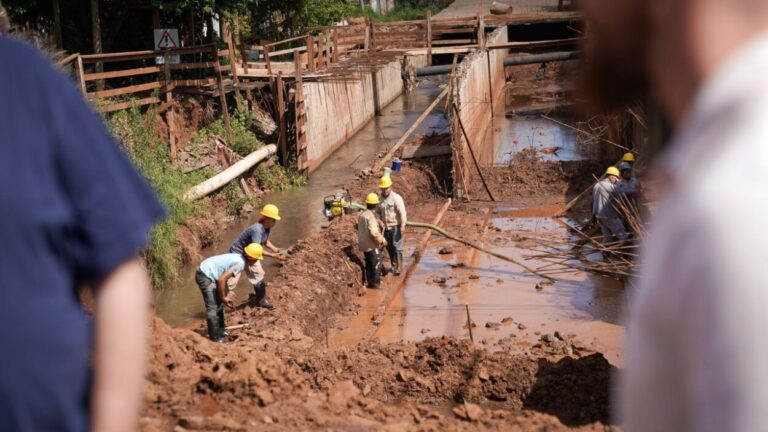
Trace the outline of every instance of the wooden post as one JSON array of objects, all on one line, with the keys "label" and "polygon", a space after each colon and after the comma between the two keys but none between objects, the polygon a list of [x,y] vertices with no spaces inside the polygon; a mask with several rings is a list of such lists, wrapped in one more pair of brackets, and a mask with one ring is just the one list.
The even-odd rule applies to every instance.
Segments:
[{"label": "wooden post", "polygon": [[307,51],[308,73],[314,73],[316,68],[315,57],[315,42],[313,36],[309,35],[307,38]]},{"label": "wooden post", "polygon": [[227,142],[233,142],[232,132],[225,91],[223,84],[223,79],[221,71],[221,68],[218,56],[218,50],[216,46],[211,46],[211,52],[213,56],[214,71],[218,89],[223,119],[227,136]]},{"label": "wooden post", "polygon": [[432,19],[432,15],[431,10],[427,10],[426,26],[427,36],[427,65],[432,65],[432,25],[431,21]]},{"label": "wooden post", "polygon": [[301,55],[299,51],[295,49],[294,54],[294,59],[296,72],[295,75],[295,97],[294,101],[295,105],[295,123],[296,145],[296,153],[298,169],[305,172],[308,169],[307,164],[307,155],[306,151],[307,145],[307,140],[305,128],[305,110],[303,89]]},{"label": "wooden post", "polygon": [[[233,85],[235,86],[236,100],[238,104],[238,108],[243,108],[240,106],[241,102],[241,94],[239,89],[238,91],[239,79],[237,67],[238,63],[234,43],[234,37],[229,26],[226,26],[225,22],[221,20],[220,25],[221,36],[225,38],[227,45],[230,63],[230,70],[233,80]],[[247,90],[246,91],[246,95],[248,95]]]},{"label": "wooden post", "polygon": [[480,51],[480,49],[484,49],[485,45],[484,35],[485,29],[483,17],[482,12],[482,8],[477,15],[477,47]]},{"label": "wooden post", "polygon": [[492,122],[495,115],[494,112],[493,86],[492,82],[491,65],[490,57],[491,55],[491,51],[486,49],[487,66],[488,74],[488,78],[489,96],[490,106],[491,120]]},{"label": "wooden post", "polygon": [[153,29],[159,29],[161,24],[160,19],[160,12],[158,8],[156,7],[152,7],[151,11],[152,17]]},{"label": "wooden post", "polygon": [[87,91],[85,82],[84,77],[84,68],[82,59],[79,54],[77,57],[77,63],[76,72],[80,89],[84,96],[86,95]]},{"label": "wooden post", "polygon": [[238,16],[236,13],[233,17],[233,22],[231,30],[233,34],[233,38],[237,37],[240,43],[240,51],[242,66],[246,75],[249,73],[248,66],[248,60],[245,45],[245,39],[243,35],[239,30],[237,23]]},{"label": "wooden post", "polygon": [[376,50],[375,30],[375,26],[374,22],[371,20],[369,21],[370,31],[370,46],[372,50]]},{"label": "wooden post", "polygon": [[170,106],[166,112],[166,120],[168,124],[169,136],[169,147],[170,159],[172,164],[176,163],[177,149],[175,139],[174,114],[171,106],[172,100],[172,95],[170,87],[170,60],[168,52],[167,50],[164,55],[164,62],[163,66],[164,72],[164,85],[162,89],[164,93],[166,103]]},{"label": "wooden post", "polygon": [[266,65],[267,71],[269,76],[272,77],[273,73],[272,72],[271,64],[269,56],[269,47],[265,45],[263,46],[262,47],[262,55],[264,58]]},{"label": "wooden post", "polygon": [[60,4],[59,0],[53,0],[52,4],[53,8],[54,27],[54,31],[56,39],[56,46],[59,50],[63,49],[63,37],[61,25],[60,8]]},{"label": "wooden post", "polygon": [[370,26],[366,23],[365,31],[364,36],[364,48],[365,52],[370,51],[371,44],[370,31]]},{"label": "wooden post", "polygon": [[277,107],[277,117],[279,129],[278,145],[281,161],[284,166],[287,166],[288,162],[287,148],[286,125],[285,112],[284,87],[282,71],[278,71],[276,83]]},{"label": "wooden post", "polygon": [[316,68],[321,69],[325,67],[325,40],[324,33],[318,34],[318,63]]},{"label": "wooden post", "polygon": [[[90,0],[91,8],[91,15],[92,35],[93,49],[95,54],[99,54],[103,53],[100,26],[99,0]],[[96,72],[103,72],[103,63],[97,62],[95,66],[96,68]],[[104,86],[104,80],[99,80],[96,82],[98,90],[103,90]]]},{"label": "wooden post", "polygon": [[338,43],[338,37],[337,30],[335,27],[332,31],[332,58],[333,62],[338,62],[339,60]]}]

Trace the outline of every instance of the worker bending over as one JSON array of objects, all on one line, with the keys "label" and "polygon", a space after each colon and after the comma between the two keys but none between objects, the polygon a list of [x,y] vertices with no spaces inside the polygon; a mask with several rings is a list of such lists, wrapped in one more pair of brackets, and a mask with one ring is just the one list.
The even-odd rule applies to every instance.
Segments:
[{"label": "worker bending over", "polygon": [[378,195],[374,193],[369,193],[366,197],[365,201],[367,209],[361,212],[358,219],[358,234],[359,250],[364,253],[365,263],[365,275],[368,288],[380,288],[381,272],[381,261],[379,249],[387,245],[387,241],[381,233],[374,211],[381,204]]},{"label": "worker bending over", "polygon": [[601,228],[603,237],[603,244],[607,245],[617,240],[621,242],[625,241],[627,238],[626,230],[613,204],[613,199],[616,193],[616,186],[619,181],[620,173],[618,168],[611,166],[606,171],[605,178],[594,185],[593,190],[593,196],[592,209],[593,215],[597,220]]},{"label": "worker bending over", "polygon": [[[281,218],[280,217],[278,207],[272,204],[267,204],[262,209],[260,213],[261,216],[256,223],[249,227],[240,234],[230,247],[229,252],[237,254],[244,255],[246,245],[253,243],[261,245],[263,250],[263,256],[271,257],[281,261],[285,260],[284,253],[269,240],[271,230]],[[266,283],[262,266],[259,262],[255,262],[252,269],[251,266],[245,268],[246,275],[253,286],[255,293],[257,306],[268,309],[272,309],[275,307],[266,300]]]},{"label": "worker bending over", "polygon": [[230,287],[236,286],[243,269],[256,264],[263,258],[263,247],[259,244],[253,243],[244,247],[244,255],[234,253],[230,253],[209,257],[200,264],[195,276],[196,281],[201,291],[205,305],[209,338],[215,342],[221,342],[228,334],[225,327],[224,310],[224,305],[230,308],[234,307],[234,300]]},{"label": "worker bending over", "polygon": [[392,190],[392,182],[391,177],[385,176],[380,179],[379,186],[383,198],[379,207],[379,216],[384,225],[384,237],[387,241],[387,249],[391,265],[391,270],[395,276],[400,275],[403,263],[403,247],[404,243],[403,234],[407,220],[406,210],[403,198],[398,194]]}]

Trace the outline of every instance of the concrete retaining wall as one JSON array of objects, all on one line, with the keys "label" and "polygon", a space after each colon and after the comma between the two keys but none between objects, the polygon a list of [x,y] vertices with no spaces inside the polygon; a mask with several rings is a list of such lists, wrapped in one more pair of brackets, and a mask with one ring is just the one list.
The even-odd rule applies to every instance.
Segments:
[{"label": "concrete retaining wall", "polygon": [[303,82],[303,89],[306,110],[307,166],[310,173],[315,169],[340,146],[352,136],[369,120],[378,112],[395,99],[403,92],[403,83],[401,75],[401,65],[399,61],[393,61],[374,73],[359,74],[355,80],[334,81]]},{"label": "concrete retaining wall", "polygon": [[[495,110],[504,110],[504,89],[506,80],[503,63],[505,50],[476,51],[468,56],[457,66],[457,76],[453,91],[453,101],[457,105],[460,117],[476,155],[481,153],[480,148],[492,124],[491,99]],[[454,192],[456,196],[462,198],[467,196],[468,186],[476,175],[477,170],[472,159],[467,142],[462,133],[456,118],[453,118],[453,126],[452,135]],[[497,29],[486,38],[487,43],[507,43],[507,27],[502,27]]]}]

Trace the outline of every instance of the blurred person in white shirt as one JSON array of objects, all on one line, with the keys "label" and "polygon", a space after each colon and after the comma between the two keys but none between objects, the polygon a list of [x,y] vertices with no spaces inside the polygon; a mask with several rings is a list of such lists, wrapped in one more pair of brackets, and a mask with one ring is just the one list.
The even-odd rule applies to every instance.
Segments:
[{"label": "blurred person in white shirt", "polygon": [[613,1],[582,0],[591,30],[587,49],[590,65],[588,76],[595,100],[614,108],[652,94],[672,128],[674,135],[665,152],[657,159],[651,177],[664,185],[642,254],[642,270],[630,302],[626,363],[619,390],[619,414],[626,431],[755,431],[768,429],[764,411],[768,405],[768,344],[764,340],[768,322],[768,232],[760,222],[768,207],[768,122],[768,0],[635,0]]}]

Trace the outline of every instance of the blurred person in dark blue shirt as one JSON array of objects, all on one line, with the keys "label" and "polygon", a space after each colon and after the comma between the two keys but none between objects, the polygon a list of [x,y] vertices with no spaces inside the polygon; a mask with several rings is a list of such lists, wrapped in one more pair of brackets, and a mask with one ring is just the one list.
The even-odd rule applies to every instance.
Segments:
[{"label": "blurred person in dark blue shirt", "polygon": [[[155,195],[114,142],[98,116],[93,113],[68,79],[54,70],[42,56],[23,44],[0,36],[0,210],[0,237],[2,244],[0,251],[0,346],[0,431],[127,431],[136,429],[141,397],[148,331],[149,281],[147,272],[138,255],[147,242],[149,229],[165,214]],[[94,315],[89,320],[81,305],[75,287],[87,283],[94,291]]]}]

